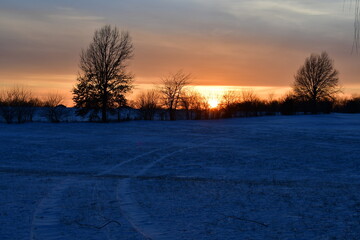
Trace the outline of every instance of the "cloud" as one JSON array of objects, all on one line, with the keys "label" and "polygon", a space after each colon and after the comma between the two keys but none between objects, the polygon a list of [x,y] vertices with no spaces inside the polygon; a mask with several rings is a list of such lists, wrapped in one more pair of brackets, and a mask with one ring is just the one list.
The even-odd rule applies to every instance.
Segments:
[{"label": "cloud", "polygon": [[86,47],[96,29],[107,23],[129,30],[135,45],[135,57],[130,63],[131,69],[143,83],[152,82],[166,72],[181,68],[193,72],[197,77],[196,81],[200,84],[255,85],[289,85],[297,68],[310,53],[327,50],[334,59],[346,83],[357,82],[359,58],[350,54],[352,42],[353,24],[352,12],[343,11],[342,1],[334,0],[184,0],[143,0],[121,1],[70,0],[56,1],[35,0],[31,1],[19,0],[4,0],[0,5],[0,65],[0,81],[12,72],[17,71],[25,75],[43,74],[66,75],[77,74],[78,55],[81,49]]},{"label": "cloud", "polygon": [[264,1],[253,1],[254,7],[255,8],[260,10],[271,11],[285,12],[290,15],[296,14],[301,15],[329,15],[333,13],[333,9],[325,8],[319,8],[314,4],[312,2],[306,1],[266,1],[262,0]]},{"label": "cloud", "polygon": [[92,16],[80,16],[70,15],[52,14],[54,15],[49,15],[50,18],[59,19],[69,20],[74,21],[100,21],[104,20],[104,17]]},{"label": "cloud", "polygon": [[2,65],[1,73],[5,72],[10,73],[14,71],[21,71],[28,74],[38,73],[71,74],[76,74],[77,68],[78,55],[80,51],[91,38],[95,27],[99,27],[103,25],[104,18],[84,13],[68,8],[52,8],[47,11],[9,9],[0,9],[0,50],[2,54],[0,61]]},{"label": "cloud", "polygon": [[81,21],[88,21],[93,22],[93,21],[97,22],[98,21],[103,21],[106,19],[105,18],[101,16],[91,15],[78,11],[73,8],[67,7],[56,7],[57,11],[55,13],[47,15],[48,17],[57,21],[65,20],[76,21],[74,22]]}]

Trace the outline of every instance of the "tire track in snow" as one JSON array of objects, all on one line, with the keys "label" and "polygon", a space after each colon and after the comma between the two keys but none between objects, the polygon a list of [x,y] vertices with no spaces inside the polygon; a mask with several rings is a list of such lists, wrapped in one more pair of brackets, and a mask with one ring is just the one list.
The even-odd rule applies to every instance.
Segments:
[{"label": "tire track in snow", "polygon": [[[61,212],[61,208],[58,206],[62,198],[63,192],[73,184],[78,183],[75,178],[67,177],[49,192],[47,196],[42,199],[37,206],[35,210],[33,215],[30,233],[30,239],[33,240],[42,240],[40,239],[53,240],[62,239],[63,237],[59,229],[62,224],[60,221],[59,216]],[[121,162],[93,176],[99,177],[108,174],[112,172],[117,168],[123,165],[152,154],[158,151],[164,150],[164,148],[159,148],[136,156],[127,160]]]},{"label": "tire track in snow", "polygon": [[99,173],[94,176],[100,176],[108,174],[112,172],[116,169],[128,163],[132,162],[145,156],[149,155],[158,151],[165,150],[161,148],[157,148],[159,149],[152,150],[145,153],[141,154],[129,159],[119,163],[114,166],[110,167],[110,168]]},{"label": "tire track in snow", "polygon": [[39,203],[35,211],[33,216],[30,235],[30,239],[33,240],[46,239],[50,240],[54,239],[62,239],[61,233],[59,230],[59,226],[61,225],[59,217],[61,210],[59,206],[63,192],[71,185],[74,184],[75,180],[74,178],[67,178],[54,187],[47,197],[43,198]]},{"label": "tire track in snow", "polygon": [[[146,213],[142,211],[136,202],[131,196],[133,192],[129,188],[130,182],[132,178],[127,178],[120,181],[117,188],[117,198],[120,203],[121,209],[124,216],[136,231],[147,239],[169,239],[164,236],[164,232],[161,232],[162,227],[158,224],[154,223]],[[158,163],[169,157],[186,150],[196,148],[205,145],[209,143],[214,140],[210,140],[200,144],[189,146],[172,152],[164,155],[148,164],[137,172],[133,177],[134,178],[138,178]]]}]

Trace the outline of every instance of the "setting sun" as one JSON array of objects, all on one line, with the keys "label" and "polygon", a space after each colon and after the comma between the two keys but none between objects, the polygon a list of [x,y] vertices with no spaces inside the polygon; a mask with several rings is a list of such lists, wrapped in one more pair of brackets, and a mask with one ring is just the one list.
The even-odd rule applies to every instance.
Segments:
[{"label": "setting sun", "polygon": [[214,108],[218,107],[219,103],[219,101],[215,99],[209,99],[208,101],[210,108]]}]

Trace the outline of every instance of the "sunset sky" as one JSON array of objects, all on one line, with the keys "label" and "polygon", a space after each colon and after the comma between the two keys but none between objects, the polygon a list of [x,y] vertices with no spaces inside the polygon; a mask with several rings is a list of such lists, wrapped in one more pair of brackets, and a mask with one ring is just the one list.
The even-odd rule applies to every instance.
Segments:
[{"label": "sunset sky", "polygon": [[52,1],[46,0],[1,0],[0,8],[0,89],[15,85],[29,86],[35,92],[58,92],[66,95],[68,102],[71,98],[70,91],[76,80],[80,51],[90,43],[94,30],[106,24],[115,25],[119,28],[130,32],[135,48],[135,55],[130,64],[130,69],[135,75],[135,83],[138,89],[158,82],[161,76],[181,69],[194,75],[193,85],[213,85],[256,87],[275,91],[291,86],[295,72],[310,54],[325,51],[335,60],[335,65],[340,73],[340,82],[346,93],[360,92],[360,55],[352,53],[354,12],[349,1],[337,0],[192,0],[121,0],[117,1],[73,0]]}]

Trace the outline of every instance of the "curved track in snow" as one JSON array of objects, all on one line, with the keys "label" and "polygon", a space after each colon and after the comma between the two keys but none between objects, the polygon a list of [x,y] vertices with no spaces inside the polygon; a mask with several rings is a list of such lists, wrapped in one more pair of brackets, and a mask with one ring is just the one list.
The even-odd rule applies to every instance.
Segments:
[{"label": "curved track in snow", "polygon": [[[67,177],[62,181],[60,182],[40,201],[35,210],[32,220],[30,235],[30,240],[50,240],[63,239],[63,237],[59,227],[63,223],[61,223],[59,218],[61,212],[60,203],[63,199],[63,193],[71,186],[75,184],[81,184],[81,181],[79,181],[74,177]],[[126,164],[130,163],[159,151],[164,150],[163,148],[157,148],[157,149],[149,151],[126,160],[119,163],[97,174],[93,175],[95,177],[99,177],[104,176],[113,172],[118,168]],[[97,181],[95,180],[87,180],[90,181]]]},{"label": "curved track in snow", "polygon": [[[155,222],[143,211],[141,209],[132,196],[132,191],[129,186],[132,179],[127,177],[126,179],[120,180],[117,189],[117,198],[120,203],[122,213],[134,229],[140,234],[147,239],[155,239],[159,240],[164,239],[169,239],[165,232],[163,231],[163,227]],[[179,149],[163,155],[159,158],[153,161],[146,165],[137,172],[133,177],[135,178],[139,177],[145,173],[157,164],[167,158],[184,151],[189,149],[193,149],[207,144],[213,140],[209,140],[200,144],[191,143],[190,146]]]},{"label": "curved track in snow", "polygon": [[40,201],[35,211],[33,216],[31,229],[30,234],[30,240],[36,240],[45,239],[50,240],[61,239],[61,234],[59,231],[59,225],[61,225],[59,217],[61,209],[59,208],[59,204],[62,198],[63,192],[71,185],[75,183],[75,178],[67,178],[56,185],[47,196]]}]

